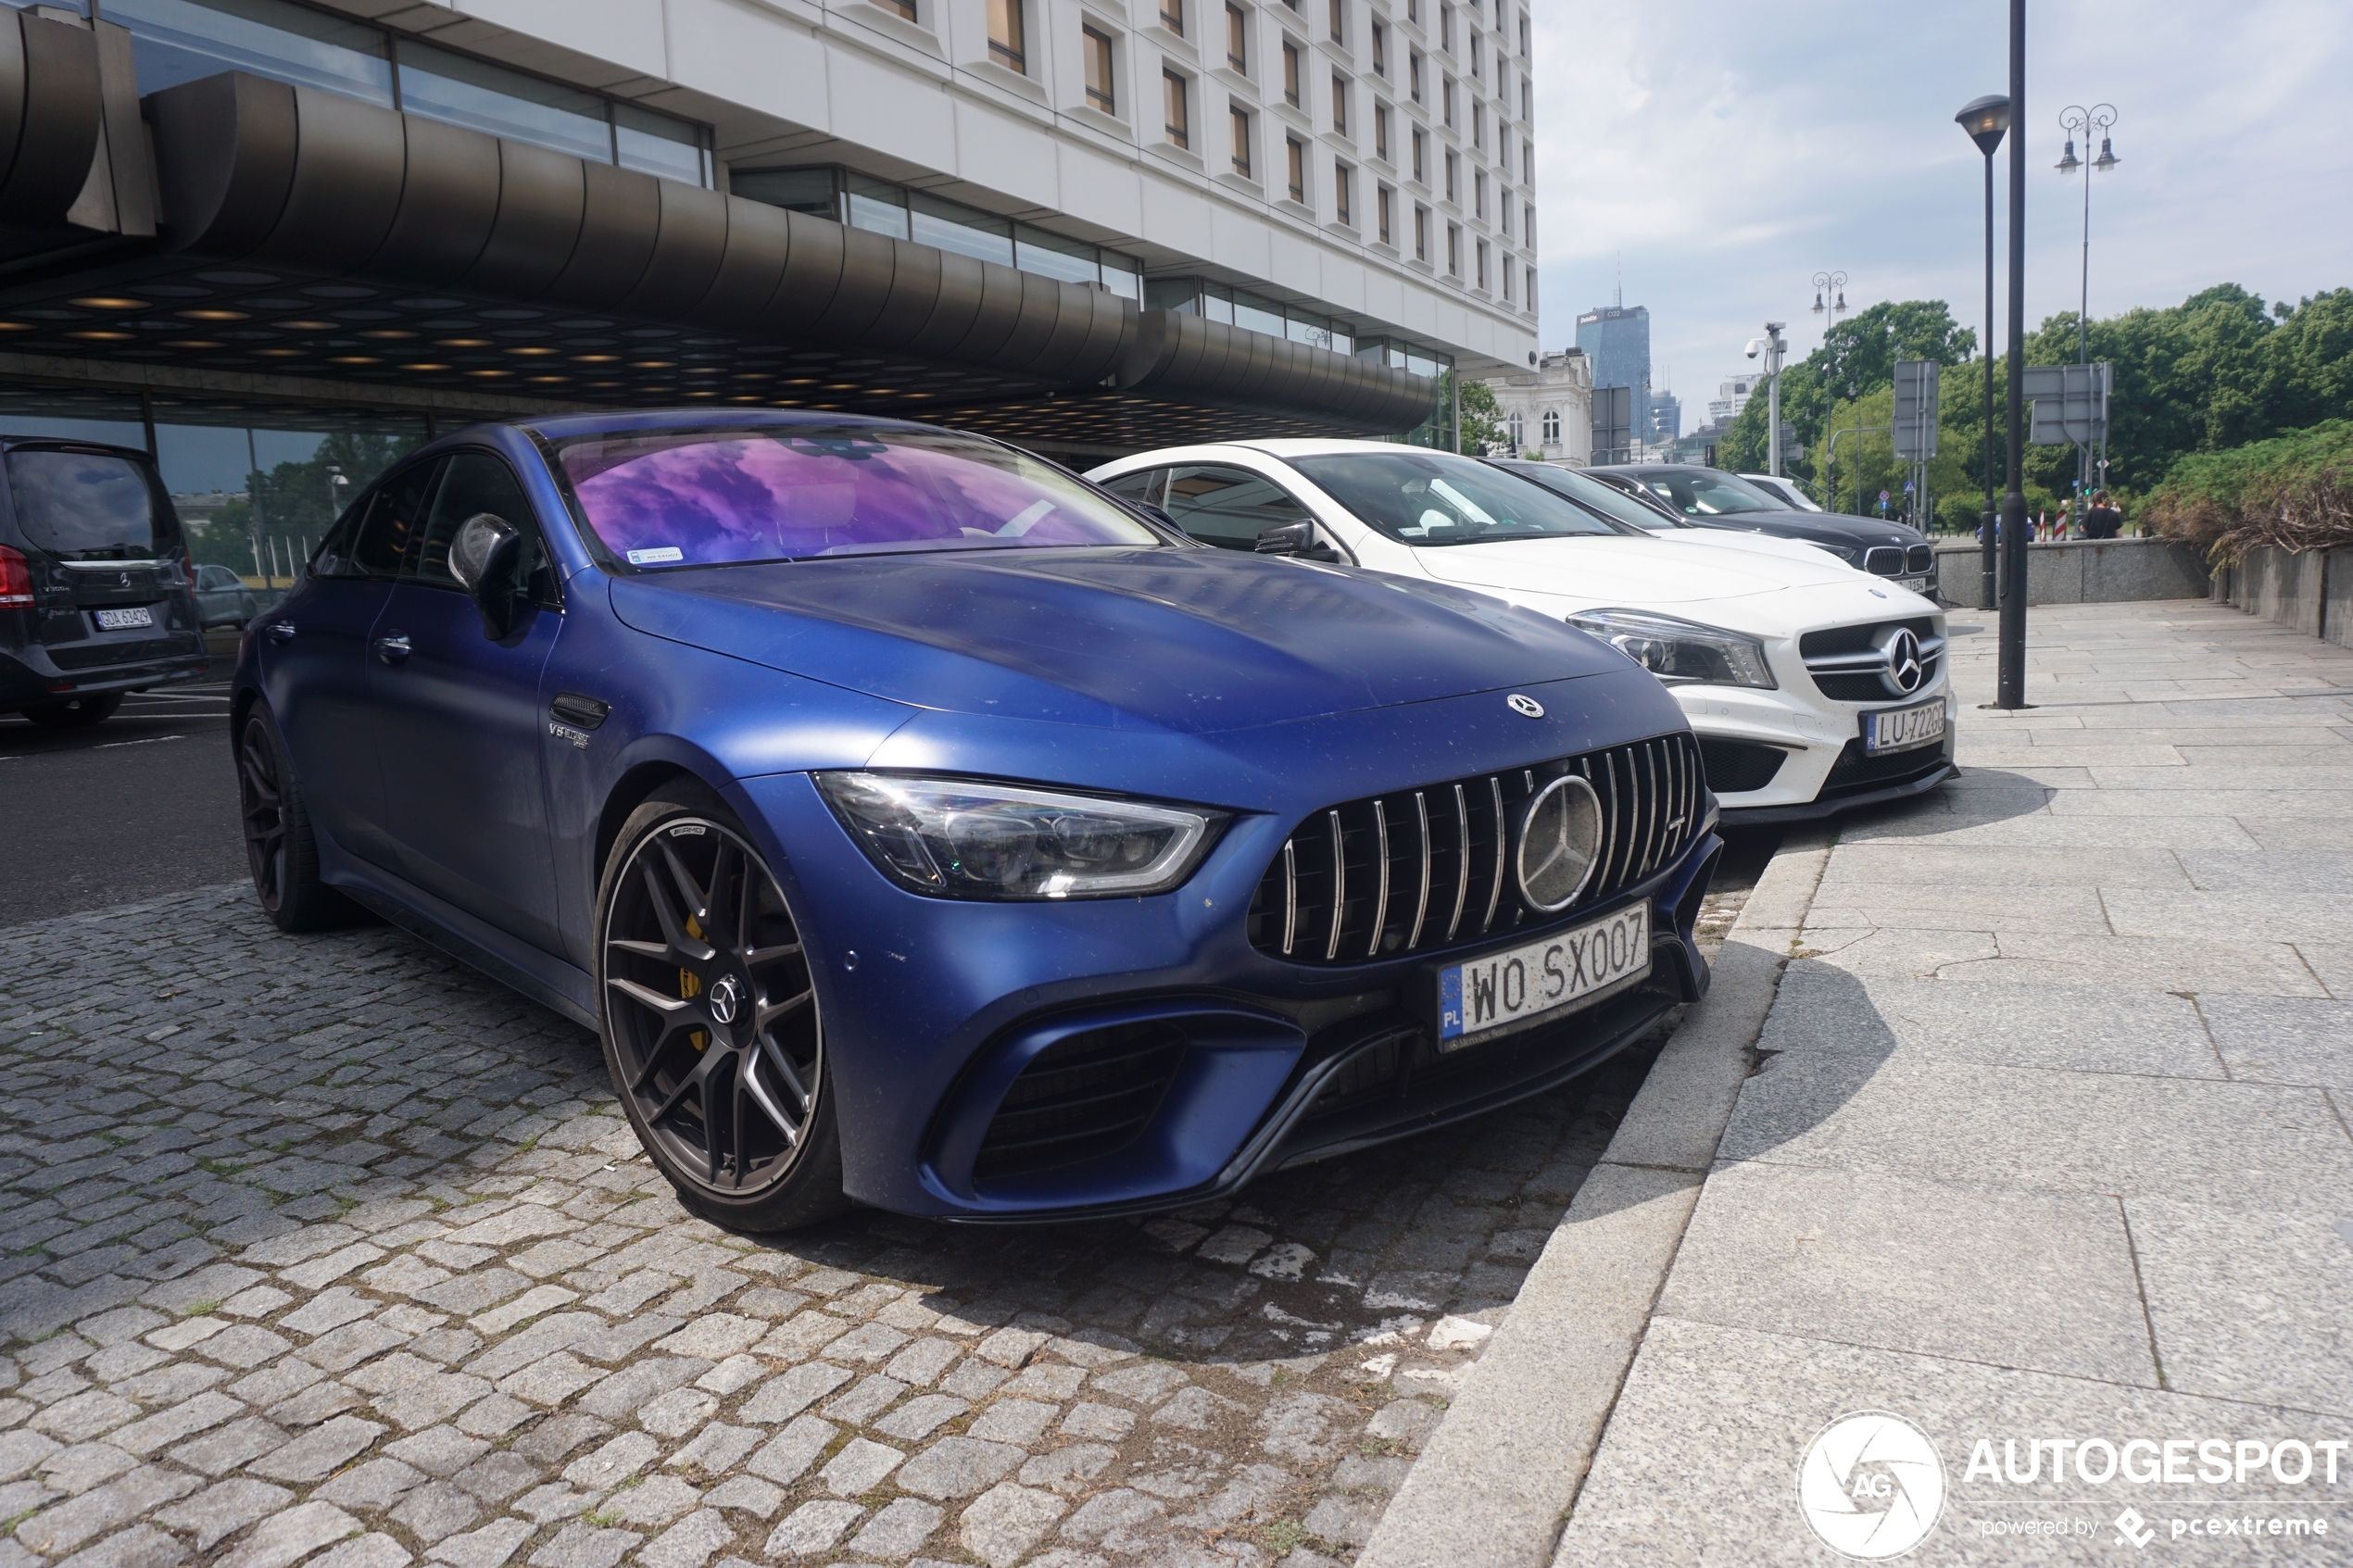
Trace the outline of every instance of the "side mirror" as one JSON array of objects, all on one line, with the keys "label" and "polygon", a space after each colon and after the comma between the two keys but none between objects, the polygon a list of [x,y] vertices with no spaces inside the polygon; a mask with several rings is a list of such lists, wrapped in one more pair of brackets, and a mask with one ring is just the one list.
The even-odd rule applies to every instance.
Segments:
[{"label": "side mirror", "polygon": [[450,572],[472,596],[480,612],[485,636],[497,642],[512,632],[523,599],[517,577],[524,539],[522,531],[497,515],[478,512],[461,523],[449,547],[447,562]]},{"label": "side mirror", "polygon": [[1255,553],[1286,556],[1323,561],[1337,561],[1340,558],[1337,550],[1318,541],[1315,523],[1311,521],[1303,521],[1265,530],[1256,537]]}]

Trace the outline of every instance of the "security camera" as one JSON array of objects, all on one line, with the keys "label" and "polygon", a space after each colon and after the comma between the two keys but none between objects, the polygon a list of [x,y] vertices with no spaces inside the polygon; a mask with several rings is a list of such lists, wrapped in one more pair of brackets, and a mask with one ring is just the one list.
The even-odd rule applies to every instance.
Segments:
[{"label": "security camera", "polygon": [[1745,352],[1746,358],[1755,358],[1760,355],[1764,346],[1764,340],[1760,338],[1752,338],[1746,343]]}]

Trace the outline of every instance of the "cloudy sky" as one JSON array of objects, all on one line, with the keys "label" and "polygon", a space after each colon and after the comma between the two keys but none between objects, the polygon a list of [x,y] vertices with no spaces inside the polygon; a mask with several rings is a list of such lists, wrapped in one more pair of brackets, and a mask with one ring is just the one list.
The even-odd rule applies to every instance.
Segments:
[{"label": "cloudy sky", "polygon": [[[1683,397],[1687,432],[1766,319],[1785,320],[1797,356],[1821,341],[1810,279],[1818,270],[1845,270],[1851,307],[1890,298],[1945,298],[1967,325],[1982,316],[1982,161],[1950,117],[1972,97],[2007,91],[2007,5],[2000,0],[1834,4],[1820,0],[1659,0],[1650,5],[1539,0],[1537,24],[1542,342],[1550,349],[1573,343],[1577,312],[1609,301],[1622,251],[1626,303],[1651,308],[1654,371]],[[2114,103],[2118,170],[2093,178],[2090,302],[2095,318],[2140,305],[2168,305],[2216,282],[2235,282],[2271,300],[2353,282],[2353,99],[2341,85],[2353,68],[2353,7],[2340,0],[2108,0],[2097,6],[2034,0],[2028,32],[2027,322],[2076,307],[2083,184],[2054,171],[2064,139],[2057,117],[2070,104]]]}]

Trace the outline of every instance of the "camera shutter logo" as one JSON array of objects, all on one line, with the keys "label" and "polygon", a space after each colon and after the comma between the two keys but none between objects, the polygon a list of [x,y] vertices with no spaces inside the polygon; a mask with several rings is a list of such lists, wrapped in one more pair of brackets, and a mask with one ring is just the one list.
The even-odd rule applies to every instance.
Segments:
[{"label": "camera shutter logo", "polygon": [[1802,1458],[1797,1481],[1798,1509],[1818,1537],[1840,1554],[1861,1561],[1881,1561],[1903,1556],[1922,1541],[1935,1526],[1945,1499],[1946,1476],[1940,1454],[1922,1430],[1906,1419],[1885,1411],[1865,1411],[1840,1416],[1815,1436]]}]

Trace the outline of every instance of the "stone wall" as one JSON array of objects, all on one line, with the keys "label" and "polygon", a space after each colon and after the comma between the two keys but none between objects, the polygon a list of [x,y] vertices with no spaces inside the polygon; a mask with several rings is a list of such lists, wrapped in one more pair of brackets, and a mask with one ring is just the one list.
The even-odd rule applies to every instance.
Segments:
[{"label": "stone wall", "polygon": [[[2117,602],[2197,597],[2209,593],[2209,578],[2200,550],[2186,543],[2156,537],[2030,543],[2028,557],[2028,601],[2029,605]],[[1939,542],[1935,546],[1939,596],[1949,604],[1976,606],[1982,576],[1981,547],[1975,540]]]},{"label": "stone wall", "polygon": [[2238,565],[2214,572],[2209,596],[2272,621],[2341,646],[2353,646],[2353,550],[2291,552],[2272,546],[2252,549]]}]

